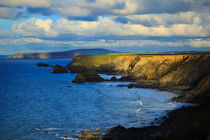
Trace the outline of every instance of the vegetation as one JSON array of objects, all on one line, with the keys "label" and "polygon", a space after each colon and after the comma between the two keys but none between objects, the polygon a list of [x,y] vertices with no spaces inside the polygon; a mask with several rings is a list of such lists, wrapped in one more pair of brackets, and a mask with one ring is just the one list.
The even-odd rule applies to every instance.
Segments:
[{"label": "vegetation", "polygon": [[176,53],[172,52],[156,52],[152,53],[150,52],[146,53],[144,52],[140,53],[140,52],[138,53],[113,53],[102,55],[80,55],[80,57],[86,57],[101,58],[115,58],[119,56],[133,56],[135,55],[147,57],[151,57],[157,55],[179,55],[190,54],[199,55],[204,54],[208,54],[208,52],[184,52],[177,53],[176,51]]}]

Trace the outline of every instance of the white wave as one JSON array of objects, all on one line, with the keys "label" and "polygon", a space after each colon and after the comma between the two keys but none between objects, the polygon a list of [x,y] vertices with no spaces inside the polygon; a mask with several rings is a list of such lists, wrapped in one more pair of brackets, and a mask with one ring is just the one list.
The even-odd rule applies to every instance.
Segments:
[{"label": "white wave", "polygon": [[139,102],[139,107],[136,112],[137,113],[141,111],[143,104],[141,100]]}]

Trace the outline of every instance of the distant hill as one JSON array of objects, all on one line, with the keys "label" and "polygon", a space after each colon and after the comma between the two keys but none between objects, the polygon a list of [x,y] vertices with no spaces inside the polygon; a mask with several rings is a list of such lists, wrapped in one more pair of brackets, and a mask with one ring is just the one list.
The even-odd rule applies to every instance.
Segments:
[{"label": "distant hill", "polygon": [[9,56],[9,58],[52,58],[59,59],[72,58],[76,55],[102,55],[112,53],[117,53],[116,51],[106,50],[108,49],[103,49],[97,48],[99,49],[79,49],[67,51],[57,52],[38,53],[20,53]]}]

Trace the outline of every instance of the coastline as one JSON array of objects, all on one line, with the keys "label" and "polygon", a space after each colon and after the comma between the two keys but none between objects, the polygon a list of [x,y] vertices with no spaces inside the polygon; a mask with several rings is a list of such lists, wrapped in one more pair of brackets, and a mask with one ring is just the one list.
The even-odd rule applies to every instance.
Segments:
[{"label": "coastline", "polygon": [[189,140],[207,140],[210,136],[210,116],[208,112],[210,109],[210,95],[209,97],[210,89],[210,72],[208,68],[210,64],[210,54],[204,55],[184,55],[162,56],[147,57],[135,56],[125,56],[119,57],[105,61],[103,60],[101,64],[97,64],[101,61],[97,57],[96,61],[94,58],[86,59],[88,65],[84,65],[84,59],[81,57],[74,58],[71,64],[66,67],[76,72],[79,67],[79,73],[85,71],[94,70],[98,72],[107,73],[127,75],[127,76],[116,81],[125,81],[136,82],[135,84],[125,85],[118,85],[121,86],[125,86],[129,88],[148,88],[172,92],[179,96],[173,98],[172,101],[178,101],[198,104],[195,106],[184,107],[172,111],[168,113],[168,117],[163,117],[163,122],[158,126],[153,126],[141,128],[129,128],[127,129],[121,126],[114,127],[108,131],[108,133],[98,139],[114,139],[118,140],[125,139],[162,140]]}]

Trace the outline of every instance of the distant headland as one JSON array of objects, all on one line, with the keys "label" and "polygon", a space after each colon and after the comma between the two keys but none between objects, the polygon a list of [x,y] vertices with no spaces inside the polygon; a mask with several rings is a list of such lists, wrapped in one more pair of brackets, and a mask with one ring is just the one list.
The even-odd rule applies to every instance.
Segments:
[{"label": "distant headland", "polygon": [[32,53],[19,53],[9,56],[9,58],[41,58],[45,59],[43,58],[50,59],[48,58],[60,59],[73,58],[74,56],[81,55],[103,55],[111,53],[116,53],[116,51],[106,50],[108,49],[95,48],[97,49],[78,49],[66,51],[56,52],[48,52]]}]

